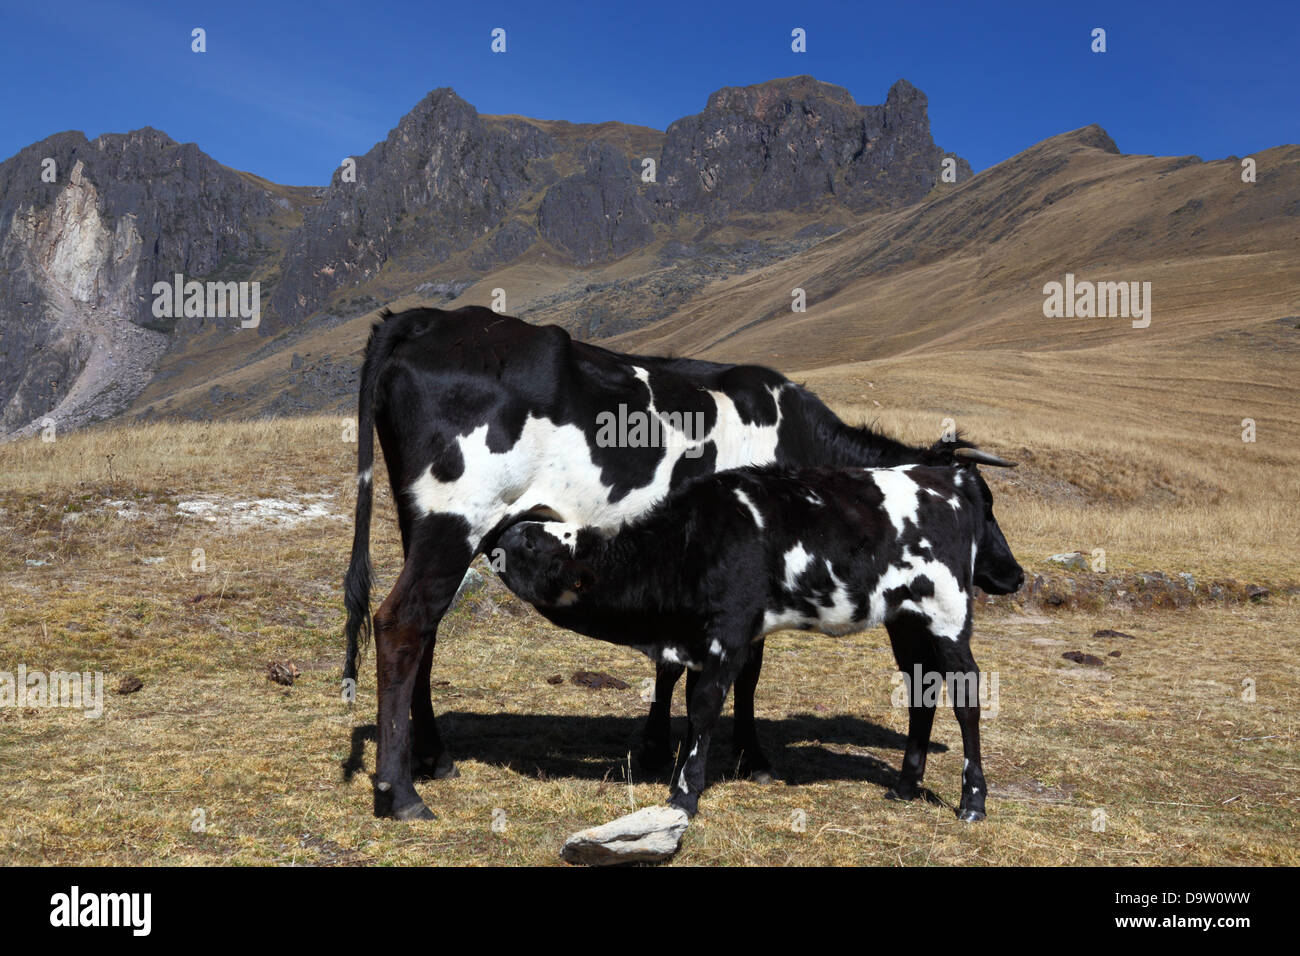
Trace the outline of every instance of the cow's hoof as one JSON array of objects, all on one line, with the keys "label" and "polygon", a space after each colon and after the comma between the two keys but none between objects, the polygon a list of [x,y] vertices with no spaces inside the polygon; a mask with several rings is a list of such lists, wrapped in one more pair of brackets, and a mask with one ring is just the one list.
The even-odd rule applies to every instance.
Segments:
[{"label": "cow's hoof", "polygon": [[393,817],[402,820],[434,820],[436,817],[423,802],[416,802],[394,810]]},{"label": "cow's hoof", "polygon": [[752,760],[743,755],[735,757],[737,764],[737,777],[761,785],[769,785],[778,783],[780,779],[766,759]]},{"label": "cow's hoof", "polygon": [[918,795],[918,790],[907,788],[901,789],[897,787],[893,787],[885,792],[884,798],[888,800],[897,801],[909,802],[915,799]]},{"label": "cow's hoof", "polygon": [[454,762],[446,753],[436,758],[420,758],[415,761],[414,768],[414,776],[418,778],[438,780],[455,778],[459,777],[459,772]]},{"label": "cow's hoof", "polygon": [[957,812],[958,819],[963,822],[977,822],[986,819],[986,815],[983,811],[971,809],[962,809]]}]

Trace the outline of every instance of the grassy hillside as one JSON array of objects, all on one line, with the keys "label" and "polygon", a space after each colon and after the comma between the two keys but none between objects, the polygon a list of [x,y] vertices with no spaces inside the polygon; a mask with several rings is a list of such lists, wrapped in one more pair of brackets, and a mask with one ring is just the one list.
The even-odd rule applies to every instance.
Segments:
[{"label": "grassy hillside", "polygon": [[[419,786],[439,820],[423,826],[372,819],[374,680],[368,655],[355,709],[340,702],[341,580],[350,541],[354,452],[337,417],[262,422],[103,428],[0,447],[0,661],[33,669],[106,671],[103,717],[52,708],[0,709],[0,772],[10,813],[0,836],[3,858],[17,863],[555,863],[564,835],[665,797],[666,781],[627,770],[627,754],[642,721],[649,664],[640,655],[556,630],[489,579],[444,621],[435,668],[434,702],[463,776]],[[1186,436],[1180,416],[1197,415],[1195,395],[1132,366],[1109,369],[1111,388],[1063,389],[1057,354],[961,370],[946,359],[827,369],[808,377],[843,414],[872,413],[903,435],[930,435],[941,410],[1026,464],[994,479],[1001,525],[1028,570],[1061,585],[1070,582],[1044,560],[1049,551],[1105,546],[1115,571],[1194,571],[1199,587],[1193,605],[1174,610],[1109,601],[1068,609],[1029,595],[979,609],[973,649],[987,678],[998,677],[997,714],[985,714],[985,768],[991,786],[988,823],[962,827],[952,814],[960,773],[960,736],[949,712],[939,715],[927,779],[937,803],[902,806],[881,799],[901,760],[906,712],[890,705],[892,661],[883,631],[838,640],[803,634],[773,635],[758,699],[759,726],[787,783],[769,788],[731,779],[724,723],[701,814],[684,839],[683,864],[1297,863],[1294,711],[1300,670],[1284,636],[1300,626],[1294,559],[1285,552],[1282,529],[1294,527],[1294,448],[1271,437],[1243,450],[1221,438],[1199,450]],[[401,562],[390,500],[380,475],[373,547],[381,597]],[[1206,584],[1229,576],[1272,585],[1261,602],[1210,599]],[[600,670],[627,681],[629,690],[591,691],[566,679],[578,669]],[[268,661],[291,661],[301,673],[291,688],[266,679]],[[1023,401],[982,399],[990,376]],[[1103,667],[1079,666],[1061,658],[1075,649],[1103,658]],[[128,675],[144,683],[137,693],[115,693]],[[1078,585],[1106,576],[1072,571]],[[1255,682],[1255,699],[1243,701],[1243,681]]]},{"label": "grassy hillside", "polygon": [[[1233,160],[1201,163],[1188,158],[1130,156],[1115,154],[1099,129],[1093,127],[1050,139],[960,185],[937,189],[928,201],[851,227],[786,262],[716,285],[672,319],[612,340],[613,347],[652,351],[668,347],[685,354],[731,361],[761,361],[790,371],[948,348],[1074,349],[1112,344],[1123,350],[1194,344],[1216,353],[1218,337],[1228,330],[1259,330],[1300,311],[1300,146],[1279,147],[1258,154],[1258,182],[1241,183],[1241,166]],[[1151,327],[1137,330],[1121,318],[1044,318],[1043,286],[1070,273],[1087,280],[1151,282],[1153,305]],[[791,313],[791,290],[806,290],[807,312]]]},{"label": "grassy hillside", "polygon": [[[960,739],[951,715],[939,716],[927,780],[937,803],[902,806],[881,800],[900,762],[907,715],[889,704],[893,663],[882,631],[840,640],[802,634],[773,635],[758,696],[759,729],[788,784],[767,788],[731,779],[725,724],[702,807],[683,844],[682,863],[1298,864],[1295,719],[1300,673],[1290,636],[1300,627],[1300,423],[1300,146],[1258,154],[1258,183],[1241,183],[1239,163],[1121,155],[1096,127],[1057,137],[906,210],[866,219],[777,263],[699,281],[665,319],[604,341],[617,348],[770,364],[809,384],[843,416],[927,444],[951,425],[1021,467],[987,471],[1001,524],[1033,582],[1019,596],[979,605],[973,651],[1001,695],[984,728],[991,818],[976,828],[956,824]],[[0,666],[106,671],[104,718],[47,708],[0,708],[0,770],[10,811],[0,853],[13,862],[554,863],[564,835],[665,797],[665,781],[627,767],[651,666],[637,654],[557,631],[491,579],[454,609],[440,632],[433,699],[463,776],[419,785],[438,822],[402,825],[371,819],[375,691],[368,658],[355,709],[340,702],[341,580],[350,543],[355,445],[346,441],[349,398],[336,416],[105,427],[0,445]],[[173,359],[133,410],[205,414],[224,389],[223,415],[265,414],[311,362],[358,363],[373,313],[277,341],[235,336]],[[649,313],[682,275],[663,266],[661,244],[598,270],[560,267],[543,245],[464,290],[457,302],[489,304],[492,288],[506,288],[508,310],[582,330],[592,298]],[[1044,318],[1043,285],[1065,277],[1152,283],[1152,320]],[[400,549],[385,481],[379,477],[373,548],[380,599],[399,569]],[[576,669],[603,670],[629,683],[627,691],[591,691],[567,680]],[[1048,555],[1104,552],[1106,570],[1063,571]],[[301,674],[289,689],[265,678],[269,661],[292,661]],[[653,132],[610,126],[604,133],[649,148]],[[807,312],[790,312],[792,288],[807,290]],[[1101,667],[1064,660],[1071,650],[1098,656]],[[135,694],[113,692],[127,675],[144,682]],[[743,242],[747,227],[731,226],[718,243]],[[785,217],[777,231],[794,236],[802,223]],[[196,808],[209,820],[203,833],[190,828]]]}]

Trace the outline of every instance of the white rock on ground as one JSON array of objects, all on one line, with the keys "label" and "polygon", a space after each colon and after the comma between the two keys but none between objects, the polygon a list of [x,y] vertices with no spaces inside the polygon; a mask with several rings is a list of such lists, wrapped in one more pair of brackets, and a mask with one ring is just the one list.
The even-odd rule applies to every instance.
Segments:
[{"label": "white rock on ground", "polygon": [[235,530],[264,526],[293,526],[323,517],[341,521],[345,516],[332,514],[325,502],[335,496],[327,493],[309,493],[285,498],[265,498],[249,500],[233,500],[214,495],[201,496],[177,504],[178,514],[216,524]]},{"label": "white rock on ground", "polygon": [[566,840],[561,852],[562,858],[571,863],[599,866],[639,862],[656,862],[668,859],[677,851],[690,819],[683,810],[666,804],[647,807],[604,824],[574,833]]}]

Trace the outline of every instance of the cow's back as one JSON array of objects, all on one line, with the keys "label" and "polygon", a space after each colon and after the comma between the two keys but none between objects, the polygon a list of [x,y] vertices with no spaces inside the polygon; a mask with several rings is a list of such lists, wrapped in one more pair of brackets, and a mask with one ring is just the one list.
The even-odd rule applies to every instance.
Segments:
[{"label": "cow's back", "polygon": [[[477,306],[451,311],[424,308],[391,316],[378,328],[370,349],[384,354],[377,376],[376,423],[397,495],[415,518],[435,512],[456,514],[466,519],[473,535],[480,534],[511,513],[546,507],[567,519],[612,528],[642,513],[683,481],[720,469],[776,461],[782,392],[796,387],[771,369],[690,360],[621,354],[576,341],[558,326],[537,326]],[[637,417],[658,439],[646,442]]]}]

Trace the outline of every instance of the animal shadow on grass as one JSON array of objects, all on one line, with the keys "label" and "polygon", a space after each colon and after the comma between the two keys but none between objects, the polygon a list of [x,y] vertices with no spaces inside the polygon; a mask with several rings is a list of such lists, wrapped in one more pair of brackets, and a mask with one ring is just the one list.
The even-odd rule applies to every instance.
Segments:
[{"label": "animal shadow on grass", "polygon": [[[612,716],[485,714],[454,711],[439,715],[439,727],[454,758],[488,763],[538,778],[623,779],[630,750],[634,781],[669,780],[669,768],[647,772],[636,760],[644,718]],[[776,720],[758,720],[758,733],[779,777],[792,785],[838,780],[860,780],[888,789],[896,783],[906,736],[857,716],[821,716],[803,713]],[[731,749],[733,720],[721,718],[713,735],[709,780],[734,778],[736,769]],[[374,723],[353,727],[350,752],[341,765],[345,781],[365,769],[364,745],[377,739]],[[899,752],[898,760],[889,764],[866,753],[841,752],[826,745],[895,750]],[[687,728],[684,717],[673,719],[674,748],[680,747]],[[930,753],[947,752],[948,746],[931,741]],[[923,789],[921,797],[932,802],[939,799]]]}]

